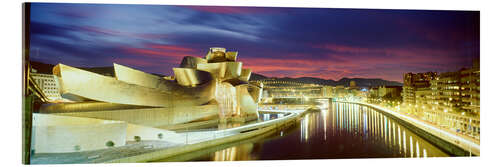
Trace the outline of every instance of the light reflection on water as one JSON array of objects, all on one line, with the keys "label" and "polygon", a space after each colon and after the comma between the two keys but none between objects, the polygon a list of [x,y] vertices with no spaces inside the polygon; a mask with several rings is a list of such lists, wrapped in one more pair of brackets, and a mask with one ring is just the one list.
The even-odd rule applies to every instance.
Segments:
[{"label": "light reflection on water", "polygon": [[[236,143],[223,148],[219,148],[203,153],[194,153],[188,158],[184,158],[184,160],[198,161],[223,161],[246,160],[256,160],[260,159],[267,160],[306,159],[360,158],[383,157],[443,157],[448,155],[417,135],[407,129],[392,119],[370,108],[354,104],[336,103],[332,103],[333,105],[319,112],[306,114],[295,128],[291,128],[285,131],[280,131],[269,136]],[[260,115],[261,119],[273,119],[280,117],[276,114]]]}]

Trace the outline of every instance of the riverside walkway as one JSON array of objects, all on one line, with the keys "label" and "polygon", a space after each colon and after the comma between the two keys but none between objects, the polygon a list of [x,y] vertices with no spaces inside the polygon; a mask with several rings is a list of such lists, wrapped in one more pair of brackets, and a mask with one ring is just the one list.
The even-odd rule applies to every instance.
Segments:
[{"label": "riverside walkway", "polygon": [[105,163],[118,163],[141,162],[148,162],[190,152],[212,147],[223,144],[246,139],[281,128],[285,128],[293,124],[304,114],[309,110],[261,110],[264,112],[282,113],[286,114],[285,116],[278,118],[266,121],[250,124],[228,129],[200,132],[190,132],[180,133],[181,135],[185,135],[186,139],[184,145],[180,146],[167,148],[139,155],[106,161]]},{"label": "riverside walkway", "polygon": [[[226,129],[217,130],[181,132],[177,133],[183,139],[175,139],[175,141],[168,142],[160,141],[142,141],[138,142],[130,141],[124,146],[98,150],[80,152],[64,153],[51,153],[39,154],[32,157],[33,164],[55,164],[78,163],[91,163],[136,162],[142,162],[157,158],[164,156],[160,154],[154,155],[157,152],[169,152],[167,156],[172,156],[189,151],[195,151],[200,148],[212,146],[205,143],[210,143],[214,141],[235,141],[241,139],[237,136],[249,137],[257,135],[279,127],[278,125],[283,125],[300,117],[307,110],[288,110],[268,109],[261,111],[265,113],[281,113],[285,116],[274,119]],[[146,158],[138,158],[142,160],[133,157],[145,157],[146,154]],[[202,147],[192,147],[195,145],[198,145]],[[194,148],[192,149],[184,149],[182,148]],[[149,153],[153,155],[148,157]]]},{"label": "riverside walkway", "polygon": [[458,135],[442,129],[438,127],[431,124],[426,123],[426,122],[406,115],[389,109],[372,104],[365,103],[359,102],[340,101],[338,102],[358,104],[368,106],[391,115],[400,119],[437,137],[447,142],[451,143],[460,148],[471,153],[467,156],[477,155],[478,157],[480,154],[480,145],[474,141],[469,138],[465,138]]}]

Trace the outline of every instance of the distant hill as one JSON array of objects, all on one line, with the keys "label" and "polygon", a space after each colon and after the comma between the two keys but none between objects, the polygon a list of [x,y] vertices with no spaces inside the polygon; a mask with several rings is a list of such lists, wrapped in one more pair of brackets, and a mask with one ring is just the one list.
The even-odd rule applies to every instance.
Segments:
[{"label": "distant hill", "polygon": [[[337,81],[333,80],[328,80],[319,78],[309,77],[293,78],[286,77],[282,78],[275,78],[276,80],[285,81],[300,82],[305,83],[325,85],[336,86],[338,85],[349,86],[350,81],[355,81],[358,87],[376,87],[385,85],[386,86],[401,86],[404,84],[397,82],[393,81],[389,81],[381,79],[359,78],[343,78]],[[107,67],[94,67],[90,68],[86,67],[76,67],[85,70],[103,75],[110,76],[115,76],[113,66]],[[52,69],[55,65],[31,61],[32,68],[37,69],[37,73],[52,74]],[[266,79],[270,79],[272,77],[267,77],[263,75],[255,73],[251,73],[250,81]],[[158,74],[152,74],[162,77],[165,75]]]},{"label": "distant hill", "polygon": [[[273,78],[280,81],[286,81],[299,82],[313,84],[327,85],[334,86],[341,85],[345,86],[349,86],[350,81],[355,81],[357,86],[360,87],[376,87],[385,85],[386,86],[402,86],[403,84],[398,82],[385,80],[376,78],[377,79],[367,78],[343,78],[337,81],[333,80],[329,80],[318,78],[311,77],[307,77],[293,78],[286,77],[282,78]],[[266,76],[254,73],[252,73],[250,80],[270,79],[270,77],[266,77]]]}]

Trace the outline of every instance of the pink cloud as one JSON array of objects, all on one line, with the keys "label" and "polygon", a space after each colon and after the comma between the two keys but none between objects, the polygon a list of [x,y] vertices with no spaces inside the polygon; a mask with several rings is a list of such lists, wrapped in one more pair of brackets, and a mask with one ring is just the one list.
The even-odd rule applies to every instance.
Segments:
[{"label": "pink cloud", "polygon": [[350,73],[350,69],[343,68],[337,66],[343,64],[342,62],[331,61],[327,60],[322,61],[320,60],[315,60],[295,58],[291,59],[264,58],[242,58],[238,60],[243,62],[243,68],[251,68],[253,72],[261,74],[268,76],[281,77],[316,77],[326,79],[339,79]]},{"label": "pink cloud", "polygon": [[[455,56],[459,52],[452,50],[444,50],[425,48],[369,48],[353,46],[333,44],[317,45],[315,48],[322,48],[332,52],[326,54],[327,58],[319,59],[309,59],[309,55],[293,53],[286,55],[286,59],[269,57],[269,58],[243,58],[238,59],[244,63],[244,68],[251,68],[254,72],[268,76],[283,77],[283,76],[292,77],[313,77],[338,80],[344,77],[379,78],[401,82],[403,74],[410,71],[406,71],[406,69],[423,69],[434,70],[446,69],[446,63],[455,64],[461,61],[461,57]],[[405,69],[400,69],[401,66],[408,67]]]}]

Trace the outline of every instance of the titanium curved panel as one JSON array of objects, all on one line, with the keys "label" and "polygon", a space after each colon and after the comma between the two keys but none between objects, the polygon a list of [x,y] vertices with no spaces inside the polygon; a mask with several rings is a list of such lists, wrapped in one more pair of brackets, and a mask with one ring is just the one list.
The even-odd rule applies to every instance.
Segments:
[{"label": "titanium curved panel", "polygon": [[197,69],[199,70],[208,72],[212,74],[216,78],[218,78],[224,80],[228,79],[237,78],[241,75],[242,63],[240,62],[221,62],[217,63],[198,64]]},{"label": "titanium curved panel", "polygon": [[237,58],[238,52],[226,52],[225,55],[226,60],[228,61],[235,62]]},{"label": "titanium curved panel", "polygon": [[180,66],[180,68],[195,68],[196,70],[197,64],[203,64],[208,63],[207,60],[202,58],[189,56],[184,56],[182,60]]},{"label": "titanium curved panel", "polygon": [[206,59],[208,63],[222,62],[226,61],[226,55],[225,57],[226,50],[225,48],[217,47],[211,47],[205,58]]},{"label": "titanium curved panel", "polygon": [[152,108],[153,107],[132,105],[120,104],[103,102],[93,101],[89,101],[87,102],[83,102],[61,103],[56,103],[42,104],[39,110],[39,113],[43,113],[50,114],[56,113],[77,112],[101,111],[123,110],[132,109]]},{"label": "titanium curved panel", "polygon": [[60,78],[61,82],[61,94],[71,94],[94,100],[112,103],[136,105],[162,107],[197,105],[205,104],[214,97],[215,85],[215,80],[211,80],[211,81],[193,88],[185,87],[175,84],[167,84],[164,89],[159,87],[155,88],[146,87],[121,81],[113,78],[82,70],[62,64],[58,64],[53,70],[54,74]]},{"label": "titanium curved panel", "polygon": [[174,74],[178,84],[182,85],[183,86],[193,86],[201,84],[208,82],[212,79],[211,74],[205,71],[202,71],[190,68],[173,68]]},{"label": "titanium curved panel", "polygon": [[260,87],[256,85],[252,84],[248,84],[248,92],[253,99],[256,103],[260,102],[260,101],[262,97],[263,88],[262,87],[263,86],[261,82],[260,84],[261,87]]},{"label": "titanium curved panel", "polygon": [[248,90],[248,86],[250,85],[238,85],[236,87],[238,106],[241,114],[246,115],[251,115],[258,114],[257,111],[258,104],[254,101],[253,97],[249,94]]},{"label": "titanium curved panel", "polygon": [[240,74],[239,80],[247,82],[249,81],[252,71],[251,69],[242,69],[241,72],[241,76]]},{"label": "titanium curved panel", "polygon": [[69,112],[53,113],[56,115],[60,115],[91,118],[111,120],[118,120],[139,125],[154,127],[164,127],[191,122],[197,120],[215,117],[217,117],[219,112],[217,105],[211,104],[212,105],[189,106],[164,107],[148,108],[125,109],[115,110],[99,110],[80,112]]},{"label": "titanium curved panel", "polygon": [[134,84],[146,87],[158,89],[168,90],[169,85],[173,84],[173,82],[169,82],[163,78],[158,76],[147,73],[121,65],[114,63],[113,62],[115,74],[116,79],[122,81],[132,84]]}]

